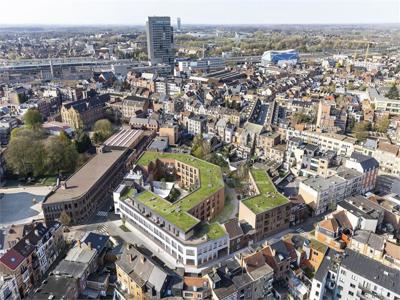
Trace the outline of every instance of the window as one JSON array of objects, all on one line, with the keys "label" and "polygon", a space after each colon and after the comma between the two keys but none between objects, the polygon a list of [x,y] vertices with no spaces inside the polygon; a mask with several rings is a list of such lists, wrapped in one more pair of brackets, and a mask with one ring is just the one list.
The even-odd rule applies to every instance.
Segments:
[{"label": "window", "polygon": [[354,293],[351,291],[349,291],[348,294],[352,296],[354,296]]},{"label": "window", "polygon": [[315,294],[317,295],[315,296],[319,296],[319,292],[317,290]]},{"label": "window", "polygon": [[351,283],[350,282],[350,286],[351,288],[355,288],[355,285]]}]

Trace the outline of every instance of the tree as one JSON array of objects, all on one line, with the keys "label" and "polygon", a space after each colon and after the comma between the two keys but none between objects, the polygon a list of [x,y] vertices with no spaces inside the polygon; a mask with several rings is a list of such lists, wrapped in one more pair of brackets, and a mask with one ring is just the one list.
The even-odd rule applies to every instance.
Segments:
[{"label": "tree", "polygon": [[354,125],[353,132],[354,133],[357,140],[363,140],[368,137],[368,131],[370,130],[371,126],[369,122],[363,121],[364,122],[359,122]]},{"label": "tree", "polygon": [[381,133],[386,133],[388,129],[390,124],[390,120],[388,116],[386,116],[384,117],[379,119],[376,123],[375,130]]},{"label": "tree", "polygon": [[312,123],[310,122],[314,119],[312,117],[307,114],[306,114],[302,112],[296,112],[293,116],[293,120],[296,124],[307,123]]},{"label": "tree", "polygon": [[32,129],[36,129],[40,128],[43,122],[42,116],[41,116],[40,112],[36,109],[30,109],[24,114],[23,118],[24,122],[27,127]]},{"label": "tree", "polygon": [[393,84],[390,88],[388,92],[384,95],[390,99],[400,99],[400,97],[398,89],[396,85],[397,84]]},{"label": "tree", "polygon": [[247,180],[249,176],[250,168],[249,170],[249,165],[246,163],[242,163],[237,169],[236,174],[239,180],[240,179],[241,181],[246,180]]},{"label": "tree", "polygon": [[25,137],[29,138],[33,140],[40,140],[45,138],[45,134],[43,130],[39,129],[35,130],[24,127],[18,127],[20,128],[16,128],[11,131],[11,139],[19,137]]},{"label": "tree", "polygon": [[93,138],[95,143],[99,143],[104,141],[111,136],[113,132],[112,125],[110,121],[106,119],[102,119],[95,122],[94,127],[93,126],[94,133]]},{"label": "tree", "polygon": [[209,143],[202,138],[204,137],[200,134],[194,137],[192,145],[191,154],[196,157],[202,159],[208,159],[212,151],[210,143]]},{"label": "tree", "polygon": [[71,223],[71,218],[69,214],[67,212],[63,211],[60,214],[59,219],[60,223],[65,226],[69,226]]},{"label": "tree", "polygon": [[59,137],[50,137],[46,142],[46,169],[49,174],[58,174],[61,172],[70,172],[74,171],[77,163],[78,157],[78,153],[74,145],[70,141],[66,141]]},{"label": "tree", "polygon": [[104,134],[112,134],[113,131],[111,122],[109,120],[105,119],[101,119],[101,120],[96,121],[93,128],[93,131],[98,132],[100,132]]},{"label": "tree", "polygon": [[26,136],[20,136],[11,139],[6,152],[5,157],[7,166],[16,173],[22,176],[27,176],[32,175],[36,176],[42,174],[44,170],[45,162],[44,164],[45,151],[41,140],[35,140],[30,138]]},{"label": "tree", "polygon": [[90,138],[85,132],[81,131],[77,133],[75,141],[74,140],[75,147],[78,152],[79,153],[83,153],[90,149],[93,146]]}]

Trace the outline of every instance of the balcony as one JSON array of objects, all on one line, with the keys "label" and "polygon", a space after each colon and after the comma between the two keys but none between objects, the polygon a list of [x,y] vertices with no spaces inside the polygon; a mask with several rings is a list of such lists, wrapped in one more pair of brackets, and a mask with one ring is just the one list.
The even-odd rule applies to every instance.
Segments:
[{"label": "balcony", "polygon": [[374,291],[361,285],[358,286],[359,289],[356,295],[361,298],[359,299],[378,300],[383,300],[386,298],[380,295],[379,295]]}]

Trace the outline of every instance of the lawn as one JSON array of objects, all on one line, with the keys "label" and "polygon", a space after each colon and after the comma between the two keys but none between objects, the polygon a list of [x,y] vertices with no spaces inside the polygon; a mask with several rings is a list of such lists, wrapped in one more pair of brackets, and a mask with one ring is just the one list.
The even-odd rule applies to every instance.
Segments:
[{"label": "lawn", "polygon": [[260,194],[242,201],[250,210],[257,214],[268,210],[282,205],[288,203],[288,199],[279,193],[272,182],[265,170],[258,169],[252,168],[250,172],[259,190]]},{"label": "lawn", "polygon": [[200,238],[206,234],[209,240],[214,240],[222,237],[227,234],[226,233],[223,227],[218,223],[215,222],[210,224],[207,223],[203,225],[201,230],[198,232],[196,234],[195,238]]},{"label": "lawn", "polygon": [[9,187],[9,188],[13,187],[26,186],[54,186],[57,182],[57,177],[55,176],[45,176],[41,177],[35,178],[29,182],[26,181],[22,181],[14,179],[7,179],[5,184],[4,187]]}]

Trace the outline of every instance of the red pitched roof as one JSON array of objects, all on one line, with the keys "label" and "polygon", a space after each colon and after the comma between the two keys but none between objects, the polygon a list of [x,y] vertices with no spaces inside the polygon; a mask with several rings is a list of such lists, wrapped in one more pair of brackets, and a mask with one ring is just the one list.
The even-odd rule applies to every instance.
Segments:
[{"label": "red pitched roof", "polygon": [[4,264],[7,267],[12,270],[14,270],[23,262],[25,258],[15,250],[14,249],[10,249],[0,258],[0,262]]}]

